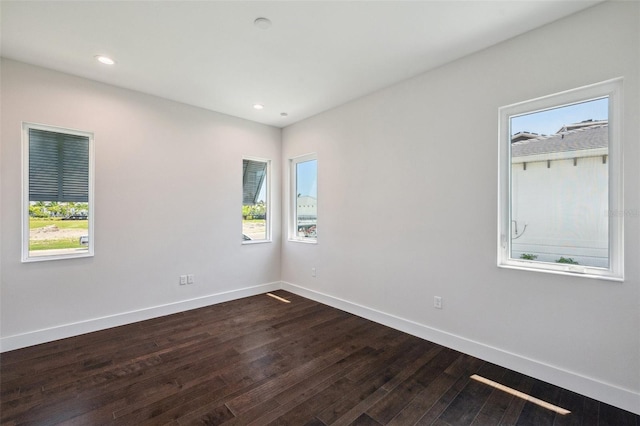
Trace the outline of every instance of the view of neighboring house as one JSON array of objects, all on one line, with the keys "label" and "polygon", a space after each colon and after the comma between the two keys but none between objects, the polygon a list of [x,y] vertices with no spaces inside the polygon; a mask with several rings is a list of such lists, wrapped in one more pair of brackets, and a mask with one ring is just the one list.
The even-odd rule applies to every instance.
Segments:
[{"label": "view of neighboring house", "polygon": [[297,219],[298,235],[307,237],[316,235],[317,215],[317,198],[300,194],[297,198]]},{"label": "view of neighboring house", "polygon": [[512,201],[512,258],[519,258],[523,255],[535,256],[535,260],[545,262],[556,262],[562,258],[569,258],[581,265],[608,267],[608,167],[607,163],[608,149],[608,121],[586,121],[564,126],[555,134],[547,136],[524,132],[513,134],[511,147],[512,169],[511,181]]}]

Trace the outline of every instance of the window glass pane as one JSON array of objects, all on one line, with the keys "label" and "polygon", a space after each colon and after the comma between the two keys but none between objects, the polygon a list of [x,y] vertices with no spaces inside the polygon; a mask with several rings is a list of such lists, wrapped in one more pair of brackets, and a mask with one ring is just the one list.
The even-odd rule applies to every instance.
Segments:
[{"label": "window glass pane", "polygon": [[268,220],[268,200],[267,196],[268,192],[268,162],[262,161],[243,159],[243,204],[242,209],[243,237],[243,241],[248,241],[265,240],[269,239]]},{"label": "window glass pane", "polygon": [[558,264],[569,264],[603,268],[609,267],[609,138],[609,97],[605,97],[510,117],[511,160],[510,203],[510,218],[511,258]]},{"label": "window glass pane", "polygon": [[296,196],[295,221],[297,233],[296,237],[305,239],[308,238],[315,239],[317,236],[317,160],[313,160],[298,162],[295,164],[296,168]]},{"label": "window glass pane", "polygon": [[51,257],[60,258],[87,255],[91,251],[90,234],[90,138],[88,134],[67,133],[42,126],[25,125],[26,147],[29,160],[26,166],[27,179],[25,190],[28,203],[25,207],[26,229],[24,256],[26,259]]},{"label": "window glass pane", "polygon": [[87,253],[89,241],[88,230],[88,220],[89,208],[88,203],[78,202],[36,201],[29,201],[29,257]]}]

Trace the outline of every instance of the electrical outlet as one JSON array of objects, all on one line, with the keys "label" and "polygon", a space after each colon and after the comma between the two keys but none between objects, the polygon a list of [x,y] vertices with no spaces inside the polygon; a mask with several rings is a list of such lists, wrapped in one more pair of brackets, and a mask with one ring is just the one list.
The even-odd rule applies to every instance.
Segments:
[{"label": "electrical outlet", "polygon": [[316,277],[316,269],[317,268],[313,267],[311,269],[311,275],[312,277]]},{"label": "electrical outlet", "polygon": [[188,276],[187,274],[187,284],[193,284],[194,282],[194,276],[193,274],[189,274]]},{"label": "electrical outlet", "polygon": [[180,275],[180,277],[179,281],[180,285],[186,285],[187,283],[187,275]]},{"label": "electrical outlet", "polygon": [[434,296],[434,308],[438,309],[442,309],[442,298],[439,296]]}]

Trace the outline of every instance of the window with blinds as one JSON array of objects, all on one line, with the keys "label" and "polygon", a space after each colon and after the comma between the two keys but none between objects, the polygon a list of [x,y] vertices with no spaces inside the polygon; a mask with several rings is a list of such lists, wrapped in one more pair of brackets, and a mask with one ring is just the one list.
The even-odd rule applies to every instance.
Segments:
[{"label": "window with blinds", "polygon": [[92,232],[93,226],[92,191],[93,137],[91,133],[34,124],[25,123],[23,127],[24,208],[23,217],[23,261],[63,259],[64,258],[89,256],[93,254],[93,243]]},{"label": "window with blinds", "polygon": [[35,129],[29,129],[29,201],[84,202],[88,202],[89,174],[89,137]]}]

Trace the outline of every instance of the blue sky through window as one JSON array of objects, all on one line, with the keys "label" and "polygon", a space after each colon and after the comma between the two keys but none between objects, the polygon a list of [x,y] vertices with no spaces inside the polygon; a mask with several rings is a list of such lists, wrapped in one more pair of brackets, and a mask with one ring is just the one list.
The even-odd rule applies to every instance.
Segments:
[{"label": "blue sky through window", "polygon": [[565,125],[576,123],[591,119],[595,121],[604,120],[608,120],[608,97],[597,99],[537,112],[511,118],[511,135],[524,131],[547,135],[554,134]]},{"label": "blue sky through window", "polygon": [[296,186],[298,194],[302,196],[309,196],[317,198],[317,160],[304,161],[306,162],[297,163],[297,168],[296,172],[297,180]]}]

